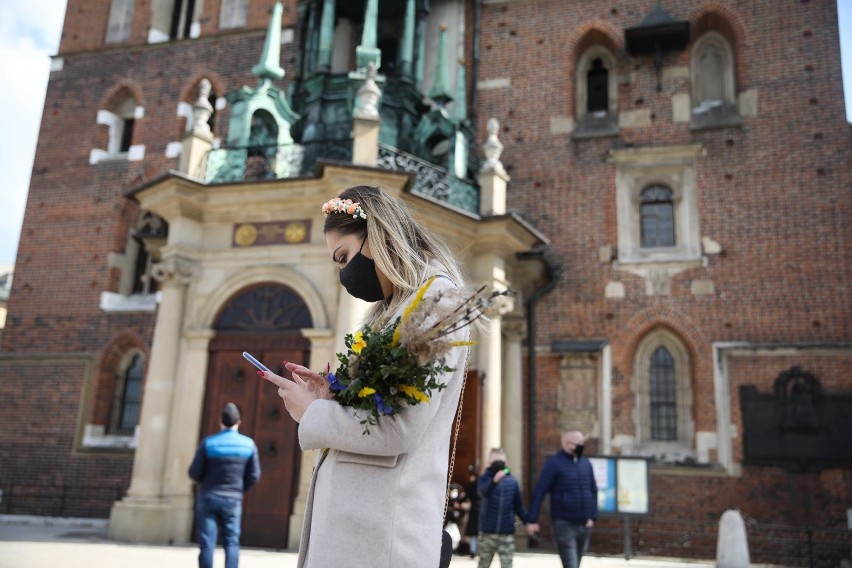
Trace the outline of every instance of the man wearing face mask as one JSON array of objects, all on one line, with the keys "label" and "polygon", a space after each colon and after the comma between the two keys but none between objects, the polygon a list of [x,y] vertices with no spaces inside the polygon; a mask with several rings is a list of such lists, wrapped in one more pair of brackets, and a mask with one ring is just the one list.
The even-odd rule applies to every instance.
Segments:
[{"label": "man wearing face mask", "polygon": [[566,431],[561,436],[561,451],[548,458],[543,467],[538,481],[534,490],[530,510],[530,524],[526,527],[530,535],[538,534],[539,528],[537,521],[542,503],[546,494],[550,493],[550,511],[554,536],[563,568],[578,568],[582,557],[588,548],[591,531],[597,517],[597,488],[591,464],[587,458],[583,457],[584,437],[580,431]]}]

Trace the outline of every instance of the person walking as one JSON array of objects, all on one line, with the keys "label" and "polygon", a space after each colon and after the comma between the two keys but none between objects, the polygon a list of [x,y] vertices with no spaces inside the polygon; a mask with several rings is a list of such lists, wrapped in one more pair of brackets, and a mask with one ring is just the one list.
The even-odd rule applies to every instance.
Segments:
[{"label": "person walking", "polygon": [[561,450],[546,460],[534,490],[530,510],[531,523],[527,526],[528,534],[533,535],[539,533],[538,515],[545,495],[550,494],[550,512],[554,535],[563,568],[578,568],[582,557],[587,551],[591,532],[598,515],[597,500],[597,488],[591,463],[583,456],[584,444],[584,437],[581,432],[573,430],[564,432],[561,436]]},{"label": "person walking", "polygon": [[252,438],[239,433],[238,428],[241,422],[240,412],[236,404],[228,402],[221,411],[220,432],[207,437],[200,443],[188,471],[189,477],[199,484],[196,502],[196,516],[197,538],[200,550],[198,560],[199,568],[211,568],[218,532],[221,531],[226,568],[238,568],[243,496],[260,478],[261,470],[257,448]]},{"label": "person walking", "polygon": [[475,557],[477,553],[477,541],[479,529],[479,522],[480,498],[477,485],[478,480],[477,469],[475,465],[468,466],[469,478],[465,490],[469,500],[469,507],[465,524],[465,529],[464,533],[468,544],[468,552],[471,558]]},{"label": "person walking", "polygon": [[519,484],[506,465],[507,454],[501,447],[490,450],[488,467],[478,480],[477,486],[480,497],[478,548],[479,559],[478,568],[489,568],[495,553],[499,555],[501,568],[511,568],[515,549],[515,518],[516,514],[525,523],[529,523],[529,515],[524,507]]},{"label": "person walking", "polygon": [[[277,385],[287,410],[297,423],[300,448],[318,451],[307,498],[297,566],[301,568],[325,568],[342,565],[351,568],[436,568],[441,557],[442,523],[447,493],[448,464],[452,427],[464,379],[468,346],[457,346],[447,354],[437,381],[447,387],[432,392],[427,403],[405,406],[391,416],[382,416],[366,435],[359,409],[333,401],[324,375],[292,362],[284,362],[294,380],[260,370],[257,374]],[[405,202],[377,187],[355,185],[323,204],[325,241],[333,262],[340,268],[339,281],[350,295],[374,304],[364,325],[380,331],[400,317],[421,287],[434,276],[428,296],[449,303],[448,295],[464,284],[458,262],[443,243],[410,212]],[[460,328],[447,336],[447,341],[464,342],[469,332]]]}]

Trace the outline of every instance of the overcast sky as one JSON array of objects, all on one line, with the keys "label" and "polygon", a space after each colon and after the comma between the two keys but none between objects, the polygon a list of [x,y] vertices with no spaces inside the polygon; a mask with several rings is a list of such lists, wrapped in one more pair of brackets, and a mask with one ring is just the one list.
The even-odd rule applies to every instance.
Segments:
[{"label": "overcast sky", "polygon": [[[66,0],[0,0],[0,79],[4,87],[0,90],[0,213],[0,266],[14,263],[17,249],[49,72],[50,56],[57,52],[64,16]],[[839,8],[841,47],[847,120],[852,121],[852,0],[837,0]]]}]

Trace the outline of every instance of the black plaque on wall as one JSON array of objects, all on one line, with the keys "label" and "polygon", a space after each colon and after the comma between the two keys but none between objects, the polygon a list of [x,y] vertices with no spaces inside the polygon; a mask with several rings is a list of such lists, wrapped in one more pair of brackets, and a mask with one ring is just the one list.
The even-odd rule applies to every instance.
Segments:
[{"label": "black plaque on wall", "polygon": [[826,393],[815,376],[797,367],[793,367],[779,375],[775,381],[772,393],[760,393],[754,385],[742,385],[739,389],[743,428],[744,463],[748,465],[778,466],[809,470],[852,466],[852,393]]}]

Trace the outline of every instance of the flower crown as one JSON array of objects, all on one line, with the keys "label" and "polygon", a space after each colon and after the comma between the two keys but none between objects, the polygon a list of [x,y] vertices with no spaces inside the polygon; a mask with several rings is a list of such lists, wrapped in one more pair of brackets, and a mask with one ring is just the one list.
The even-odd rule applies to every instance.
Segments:
[{"label": "flower crown", "polygon": [[358,202],[354,202],[350,199],[342,199],[338,197],[335,197],[326,202],[322,206],[322,213],[326,215],[333,213],[343,213],[351,215],[355,219],[359,218],[366,219],[367,217],[365,212]]}]

